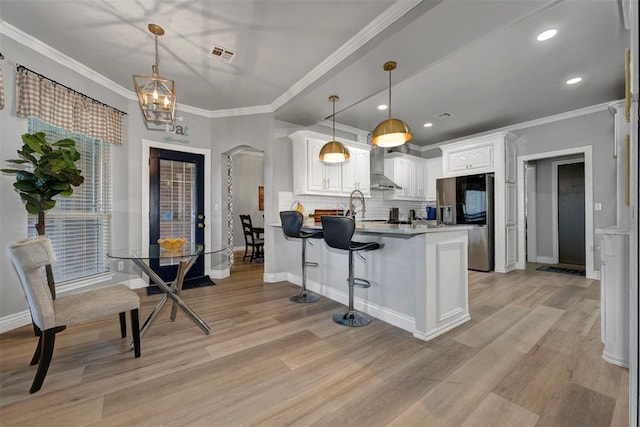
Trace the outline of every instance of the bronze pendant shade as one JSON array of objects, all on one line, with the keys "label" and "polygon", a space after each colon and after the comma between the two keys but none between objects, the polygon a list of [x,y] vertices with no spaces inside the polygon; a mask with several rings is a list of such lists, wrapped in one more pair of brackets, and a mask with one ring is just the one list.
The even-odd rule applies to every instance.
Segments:
[{"label": "bronze pendant shade", "polygon": [[333,123],[333,129],[332,140],[323,145],[319,154],[319,159],[326,163],[340,163],[346,161],[350,156],[348,148],[343,144],[335,139],[335,102],[340,98],[336,95],[332,95],[328,98],[333,104],[333,113],[332,117]]},{"label": "bronze pendant shade", "polygon": [[389,72],[389,91],[388,114],[388,118],[377,125],[373,132],[372,139],[372,144],[382,147],[393,147],[402,145],[413,137],[408,125],[402,120],[391,117],[391,71],[397,67],[396,62],[390,61],[384,64],[383,69]]}]

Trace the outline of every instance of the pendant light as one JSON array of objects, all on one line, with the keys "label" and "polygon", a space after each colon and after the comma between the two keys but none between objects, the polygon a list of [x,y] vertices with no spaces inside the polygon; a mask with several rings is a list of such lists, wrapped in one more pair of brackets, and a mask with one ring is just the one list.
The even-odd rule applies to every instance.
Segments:
[{"label": "pendant light", "polygon": [[388,119],[385,120],[377,125],[373,132],[372,139],[372,144],[382,147],[393,147],[402,145],[413,137],[408,125],[400,119],[391,118],[391,71],[395,69],[398,63],[391,61],[384,63],[383,69],[389,72],[389,91],[388,114]]},{"label": "pendant light", "polygon": [[333,112],[332,116],[333,122],[333,129],[332,140],[323,145],[319,154],[319,159],[326,163],[340,163],[346,161],[350,156],[349,149],[340,142],[335,139],[335,102],[340,98],[336,95],[332,95],[328,98],[333,104]]},{"label": "pendant light", "polygon": [[152,75],[133,75],[134,83],[139,102],[147,128],[152,129],[171,130],[175,123],[176,93],[175,85],[173,80],[165,79],[159,75],[158,37],[164,35],[164,29],[160,26],[156,24],[149,24],[148,29],[155,37],[155,62],[152,66]]}]

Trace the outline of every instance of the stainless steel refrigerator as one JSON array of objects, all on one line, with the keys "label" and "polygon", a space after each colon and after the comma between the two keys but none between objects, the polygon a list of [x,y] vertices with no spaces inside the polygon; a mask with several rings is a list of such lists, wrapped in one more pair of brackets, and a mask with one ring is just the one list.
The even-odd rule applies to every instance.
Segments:
[{"label": "stainless steel refrigerator", "polygon": [[477,174],[473,175],[438,179],[437,184],[436,209],[436,217],[438,224],[459,225],[470,226],[469,235],[468,258],[468,268],[472,270],[485,271],[492,271],[494,267],[494,178],[493,174]]}]

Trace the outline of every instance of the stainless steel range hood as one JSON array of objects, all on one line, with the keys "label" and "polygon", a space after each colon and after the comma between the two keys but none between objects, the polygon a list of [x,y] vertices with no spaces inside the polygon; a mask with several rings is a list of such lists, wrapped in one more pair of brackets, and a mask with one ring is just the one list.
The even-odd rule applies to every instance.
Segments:
[{"label": "stainless steel range hood", "polygon": [[370,186],[371,190],[380,190],[385,191],[403,188],[384,175],[384,160],[385,148],[374,146],[371,151],[370,156]]}]

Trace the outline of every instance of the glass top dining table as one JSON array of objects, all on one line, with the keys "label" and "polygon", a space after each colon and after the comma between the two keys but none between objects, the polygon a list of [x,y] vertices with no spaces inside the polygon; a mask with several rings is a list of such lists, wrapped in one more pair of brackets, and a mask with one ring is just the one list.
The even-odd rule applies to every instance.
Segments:
[{"label": "glass top dining table", "polygon": [[[201,255],[221,254],[228,250],[227,248],[213,250],[205,249],[203,245],[191,244],[185,245],[179,249],[172,250],[163,248],[160,244],[155,244],[144,247],[115,249],[106,255],[113,259],[130,260],[163,291],[164,295],[140,328],[140,336],[144,334],[168,300],[172,300],[171,321],[175,321],[176,314],[179,309],[208,335],[211,329],[209,325],[196,313],[184,301],[180,296],[186,274]],[[178,267],[175,279],[171,282],[164,281],[152,268],[150,260],[174,259]]]}]

